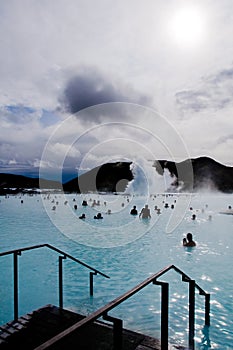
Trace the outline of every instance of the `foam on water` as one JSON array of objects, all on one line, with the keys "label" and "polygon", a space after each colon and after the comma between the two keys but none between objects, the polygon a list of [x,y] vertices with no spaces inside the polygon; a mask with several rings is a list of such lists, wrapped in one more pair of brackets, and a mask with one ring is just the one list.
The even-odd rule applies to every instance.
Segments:
[{"label": "foam on water", "polygon": [[[202,296],[196,295],[196,345],[198,349],[215,349],[228,350],[232,348],[233,338],[233,325],[232,316],[233,310],[232,275],[231,268],[233,261],[232,251],[233,247],[233,237],[232,232],[233,216],[218,214],[232,204],[233,196],[217,194],[192,195],[190,205],[184,212],[182,220],[169,234],[166,229],[174,210],[171,205],[177,206],[187,195],[150,195],[146,197],[152,216],[151,220],[141,220],[128,214],[134,204],[139,210],[145,205],[145,196],[134,195],[86,195],[88,207],[82,207],[83,195],[50,195],[50,197],[24,196],[22,205],[19,197],[1,198],[1,232],[0,241],[1,251],[42,243],[49,243],[102,271],[110,276],[110,281],[99,276],[95,276],[94,297],[88,298],[88,271],[68,260],[64,261],[64,307],[87,314],[126,291],[152,274],[170,264],[175,264],[198,283],[202,288],[211,294],[211,325],[208,330],[204,325],[204,301]],[[24,253],[19,258],[19,274],[20,280],[19,289],[20,315],[48,303],[58,304],[57,275],[58,259],[56,254],[45,249]],[[160,323],[160,288],[150,285],[111,313],[124,319],[124,326],[159,337]],[[188,310],[187,284],[181,282],[180,276],[171,272],[162,278],[170,282],[170,317],[169,340],[182,345],[187,344]],[[0,324],[13,319],[12,257],[1,257],[0,264],[2,273],[0,279],[0,297],[1,303]],[[197,245],[193,250],[182,247],[182,239],[188,232],[192,232]],[[101,212],[105,218],[99,221],[92,219],[97,212]],[[94,199],[100,200],[100,206],[90,207]],[[81,213],[85,213],[87,218],[84,222],[78,218]],[[155,205],[161,208],[161,216],[154,209]],[[196,213],[196,220],[191,219],[192,213]],[[108,208],[112,211],[111,215],[106,215]],[[166,201],[170,208],[163,208]],[[56,204],[56,211],[51,209]]]}]

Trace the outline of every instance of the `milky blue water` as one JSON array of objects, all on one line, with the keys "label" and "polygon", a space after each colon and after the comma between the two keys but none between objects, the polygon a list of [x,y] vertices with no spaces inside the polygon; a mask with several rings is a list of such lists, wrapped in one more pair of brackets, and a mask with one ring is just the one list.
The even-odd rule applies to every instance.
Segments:
[{"label": "milky blue water", "polygon": [[[88,202],[88,207],[84,208],[81,204],[84,197],[79,195],[52,195],[39,195],[18,197],[0,198],[1,218],[0,252],[42,243],[49,243],[81,260],[108,275],[110,280],[99,275],[94,277],[94,298],[89,297],[89,271],[67,259],[64,262],[64,307],[84,314],[88,314],[131,288],[152,274],[170,264],[174,264],[195,280],[207,292],[211,293],[211,325],[209,329],[204,328],[204,298],[196,293],[196,314],[195,341],[197,349],[217,349],[226,350],[233,349],[233,287],[232,283],[233,249],[233,215],[218,214],[222,210],[227,209],[228,205],[233,205],[233,196],[218,194],[199,194],[191,196],[177,195],[166,197],[162,195],[152,196],[147,199],[151,212],[151,220],[144,220],[130,216],[129,211],[136,204],[139,211],[145,203],[145,198],[136,196],[110,195],[89,195],[85,198]],[[48,303],[58,305],[58,255],[46,248],[24,252],[19,258],[19,315],[24,314]],[[160,286],[150,285],[110,313],[123,319],[125,327],[160,338]],[[187,346],[188,311],[188,287],[175,272],[171,271],[159,280],[170,281],[169,330],[169,342]],[[12,256],[0,257],[0,325],[13,319],[13,298]],[[197,244],[195,248],[189,249],[182,247],[182,238],[191,231]],[[96,220],[92,217],[99,211],[103,214],[103,220]],[[100,202],[100,206],[91,207],[94,199]],[[153,209],[156,205],[162,209],[160,215]],[[78,218],[83,212],[86,216],[85,222]],[[196,213],[196,220],[191,220],[192,213]],[[164,203],[168,203],[169,208],[164,208]],[[171,203],[176,208],[171,210]],[[175,210],[180,204],[180,210]],[[110,208],[111,214],[106,214]]]}]

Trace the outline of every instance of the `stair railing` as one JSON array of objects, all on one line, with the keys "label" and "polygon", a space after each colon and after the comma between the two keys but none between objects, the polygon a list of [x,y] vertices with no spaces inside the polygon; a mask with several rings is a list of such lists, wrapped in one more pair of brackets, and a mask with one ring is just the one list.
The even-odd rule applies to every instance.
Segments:
[{"label": "stair railing", "polygon": [[189,283],[189,348],[194,350],[194,346],[195,306],[195,289],[199,290],[199,294],[205,296],[205,326],[210,326],[210,294],[206,293],[195,281],[174,265],[170,265],[151,276],[130,290],[94,312],[62,332],[36,348],[35,350],[43,350],[48,349],[58,342],[63,340],[74,332],[81,330],[81,328],[86,326],[92,323],[101,317],[106,320],[113,322],[113,350],[122,350],[123,336],[123,322],[122,320],[108,315],[108,312],[150,284],[159,285],[161,286],[161,350],[168,350],[168,328],[169,324],[168,320],[169,300],[169,283],[158,281],[157,279],[172,269],[174,270],[182,276],[182,281]]},{"label": "stair railing", "polygon": [[14,320],[18,320],[18,311],[19,307],[18,294],[18,256],[22,256],[22,252],[46,247],[60,254],[58,262],[58,279],[59,287],[58,285],[59,295],[59,305],[62,309],[63,305],[63,260],[67,258],[85,267],[90,270],[89,277],[89,288],[90,296],[93,296],[94,286],[93,276],[98,274],[106,278],[110,278],[110,277],[80,260],[61,250],[49,244],[39,244],[41,245],[36,245],[8,251],[0,253],[0,257],[13,254],[13,284],[14,306]]}]

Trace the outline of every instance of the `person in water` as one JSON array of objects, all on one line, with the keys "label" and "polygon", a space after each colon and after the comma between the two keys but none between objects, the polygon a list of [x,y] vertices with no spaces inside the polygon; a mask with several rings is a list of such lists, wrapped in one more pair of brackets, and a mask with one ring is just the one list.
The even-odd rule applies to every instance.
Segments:
[{"label": "person in water", "polygon": [[81,219],[85,219],[86,217],[84,213],[78,218]]},{"label": "person in water", "polygon": [[142,217],[143,219],[146,218],[151,218],[150,209],[149,210],[147,203],[144,208],[143,207],[140,213],[139,217]]},{"label": "person in water", "polygon": [[98,213],[95,217],[94,215],[94,219],[103,219],[102,215],[100,214],[102,213]]},{"label": "person in water", "polygon": [[188,233],[187,236],[187,238],[183,238],[183,246],[189,247],[193,247],[197,245],[196,244],[193,240],[192,234],[190,233]]},{"label": "person in water", "polygon": [[136,210],[136,206],[133,206],[133,207],[130,212],[131,215],[137,215],[138,213],[137,208]]}]

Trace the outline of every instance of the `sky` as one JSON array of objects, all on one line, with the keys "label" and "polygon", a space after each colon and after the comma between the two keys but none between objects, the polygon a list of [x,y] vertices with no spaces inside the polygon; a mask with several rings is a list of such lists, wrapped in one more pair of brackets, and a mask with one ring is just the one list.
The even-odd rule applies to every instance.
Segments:
[{"label": "sky", "polygon": [[69,172],[87,170],[108,161],[132,160],[142,166],[145,160],[166,159],[179,161],[189,157],[207,156],[227,165],[233,165],[232,151],[233,145],[233,2],[229,0],[147,0],[143,1],[135,0],[39,0],[0,0],[0,41],[1,45],[0,68],[0,172],[22,173],[36,175],[39,168],[44,175],[54,174],[62,168]]}]

